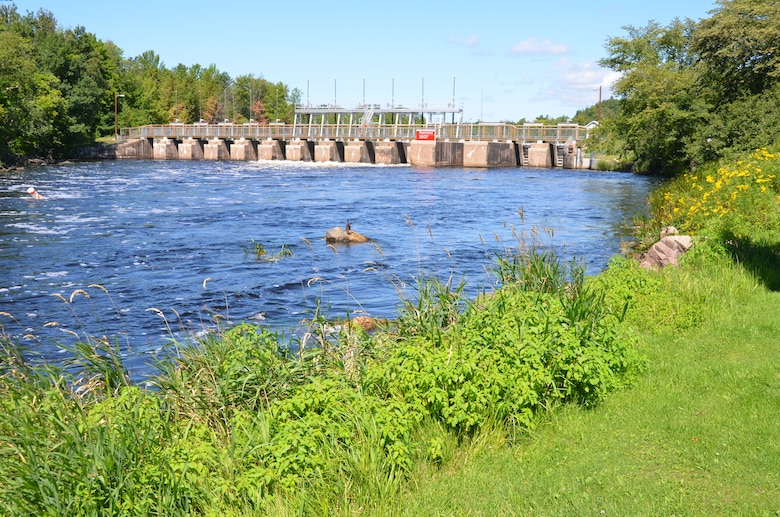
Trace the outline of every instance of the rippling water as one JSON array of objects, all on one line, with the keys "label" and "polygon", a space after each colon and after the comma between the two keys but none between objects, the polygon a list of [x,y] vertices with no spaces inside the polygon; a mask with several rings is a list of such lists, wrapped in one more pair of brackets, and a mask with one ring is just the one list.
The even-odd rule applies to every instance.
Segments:
[{"label": "rippling water", "polygon": [[[472,293],[495,282],[488,273],[496,253],[513,244],[512,227],[521,233],[535,227],[553,229],[552,245],[585,261],[589,273],[598,273],[617,251],[633,215],[644,213],[651,180],[631,174],[551,169],[478,169],[284,162],[109,161],[41,167],[0,175],[0,312],[0,324],[8,334],[53,361],[60,357],[60,345],[74,342],[71,332],[118,340],[133,371],[144,371],[147,358],[171,338],[169,329],[195,331],[212,328],[215,321],[259,320],[279,329],[288,329],[313,313],[320,299],[328,317],[343,317],[349,310],[393,317],[399,303],[398,288],[412,298],[416,278],[422,275],[465,277]],[[374,239],[374,244],[328,247],[322,238],[329,227],[344,225],[349,218],[353,229]],[[253,249],[259,243],[271,254],[286,246],[293,254],[275,262],[259,261]],[[24,191],[33,184],[46,198],[34,201]]]}]

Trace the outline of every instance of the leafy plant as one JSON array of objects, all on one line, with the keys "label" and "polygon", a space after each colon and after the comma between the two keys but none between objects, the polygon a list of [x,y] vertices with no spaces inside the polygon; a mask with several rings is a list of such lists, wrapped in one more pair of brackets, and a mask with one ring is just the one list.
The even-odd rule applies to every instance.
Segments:
[{"label": "leafy plant", "polygon": [[293,257],[293,252],[287,245],[283,244],[277,252],[273,253],[269,253],[263,244],[252,240],[250,245],[242,246],[242,248],[246,254],[255,257],[258,261],[267,262],[276,262],[286,257]]}]

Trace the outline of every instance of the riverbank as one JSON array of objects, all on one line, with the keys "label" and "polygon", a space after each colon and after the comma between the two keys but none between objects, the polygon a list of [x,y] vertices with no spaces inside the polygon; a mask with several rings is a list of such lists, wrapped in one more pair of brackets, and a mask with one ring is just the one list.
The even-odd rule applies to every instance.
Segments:
[{"label": "riverbank", "polygon": [[[659,287],[670,297],[684,296],[687,300],[658,307],[641,299],[636,317],[649,317],[639,336],[639,349],[647,358],[648,370],[633,387],[611,395],[604,404],[590,411],[568,406],[549,413],[535,432],[511,446],[484,448],[478,454],[464,456],[440,473],[419,480],[417,489],[402,498],[402,515],[773,515],[780,506],[780,447],[775,437],[780,419],[780,384],[777,371],[780,364],[780,293],[768,290],[741,266],[727,261],[690,265],[663,273]],[[699,299],[696,310],[688,301],[692,298]]]},{"label": "riverbank", "polygon": [[7,340],[0,368],[0,435],[4,444],[0,475],[0,508],[6,514],[189,513],[232,515],[448,515],[541,514],[770,513],[778,493],[779,451],[771,440],[777,421],[778,316],[765,314],[777,302],[780,249],[779,157],[766,153],[698,177],[685,177],[653,195],[653,217],[640,227],[649,235],[670,224],[696,238],[680,267],[647,272],[632,261],[616,257],[604,273],[588,278],[576,263],[563,261],[537,242],[542,230],[522,234],[495,262],[500,288],[472,299],[454,280],[420,279],[415,298],[403,300],[398,321],[370,336],[350,321],[333,322],[318,310],[294,354],[268,329],[244,324],[210,336],[193,346],[178,345],[171,360],[161,363],[153,392],[132,385],[113,340],[88,338],[74,347],[66,369],[31,367]]},{"label": "riverbank", "polygon": [[[681,266],[649,274],[630,284],[633,302],[625,321],[637,331],[639,351],[647,358],[648,369],[631,388],[614,393],[601,406],[587,411],[570,405],[548,413],[543,424],[510,447],[497,445],[463,457],[441,472],[419,480],[418,488],[402,498],[403,515],[774,515],[780,506],[780,447],[775,437],[780,417],[780,311],[780,200],[777,177],[779,157],[761,150],[743,161],[685,176],[654,193],[654,218],[646,228],[673,224],[697,235],[697,246],[683,258]],[[601,278],[630,278],[632,267],[616,263]]]},{"label": "riverbank", "polygon": [[28,167],[32,167],[62,164],[66,164],[78,161],[111,160],[117,159],[117,143],[112,139],[105,138],[91,145],[79,148],[69,156],[57,158],[40,156],[16,156],[13,163],[4,164],[0,162],[0,173],[16,171],[22,171]]}]

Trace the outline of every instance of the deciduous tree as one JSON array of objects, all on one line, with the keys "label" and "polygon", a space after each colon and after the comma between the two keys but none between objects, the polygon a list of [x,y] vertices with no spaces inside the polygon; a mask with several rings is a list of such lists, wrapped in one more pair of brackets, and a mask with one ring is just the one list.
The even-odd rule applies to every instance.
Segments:
[{"label": "deciduous tree", "polygon": [[706,118],[707,106],[697,94],[698,78],[695,66],[696,56],[692,53],[691,42],[695,21],[675,19],[669,26],[663,27],[652,21],[644,28],[626,27],[629,37],[616,37],[609,40],[606,46],[608,57],[601,60],[600,64],[623,74],[613,87],[614,94],[621,100],[620,116],[610,122],[625,141],[625,152],[633,157],[637,169],[668,174],[678,173],[688,166],[685,145],[697,125]]}]

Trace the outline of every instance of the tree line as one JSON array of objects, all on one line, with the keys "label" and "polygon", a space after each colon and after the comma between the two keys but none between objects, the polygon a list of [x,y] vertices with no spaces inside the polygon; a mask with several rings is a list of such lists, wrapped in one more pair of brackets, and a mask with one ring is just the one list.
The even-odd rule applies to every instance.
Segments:
[{"label": "tree line", "polygon": [[627,35],[608,39],[605,45],[607,56],[600,61],[601,65],[620,73],[620,78],[613,86],[618,109],[605,119],[596,133],[598,150],[620,156],[624,162],[632,162],[636,171],[674,175],[723,159],[732,159],[758,148],[777,148],[780,138],[780,2],[761,0],[719,0],[709,16],[698,21],[674,19],[667,27],[651,21],[644,27],[624,26]]},{"label": "tree line", "polygon": [[93,144],[99,138],[113,136],[116,122],[120,127],[177,122],[188,123],[203,121],[211,123],[227,121],[242,123],[252,120],[261,124],[273,122],[292,122],[295,104],[300,101],[301,92],[280,82],[275,83],[250,74],[233,77],[214,66],[183,65],[167,68],[156,53],[151,50],[127,59],[120,48],[110,41],[102,41],[83,27],[61,28],[52,13],[42,9],[35,13],[20,14],[14,4],[1,4],[0,9],[0,163],[13,163],[28,157],[55,159],[72,155],[76,149]]}]

